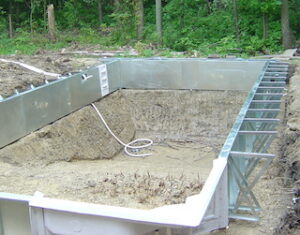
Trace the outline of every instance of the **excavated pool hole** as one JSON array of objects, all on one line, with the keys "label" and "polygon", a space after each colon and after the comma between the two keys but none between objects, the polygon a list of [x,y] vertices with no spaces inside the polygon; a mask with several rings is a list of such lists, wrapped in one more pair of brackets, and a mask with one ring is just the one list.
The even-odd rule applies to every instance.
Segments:
[{"label": "excavated pool hole", "polygon": [[117,143],[107,131],[91,106],[87,106],[39,130],[0,150],[0,191],[14,193],[31,195],[36,191],[41,191],[46,197],[136,208],[152,208],[164,205],[184,202],[187,196],[199,193],[212,167],[212,162],[217,156],[248,93],[239,91],[151,90],[131,90],[123,89],[115,92],[101,99],[96,105],[102,113],[108,124],[120,139],[127,143],[135,138],[142,137],[153,139],[154,145],[146,152],[153,152],[151,156],[144,158],[133,158],[124,154],[122,146]]}]

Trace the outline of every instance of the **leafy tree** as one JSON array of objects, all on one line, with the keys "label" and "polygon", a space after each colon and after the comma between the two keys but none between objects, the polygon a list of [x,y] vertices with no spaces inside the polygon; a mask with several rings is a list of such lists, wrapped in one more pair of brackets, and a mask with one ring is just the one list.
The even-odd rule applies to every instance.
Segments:
[{"label": "leafy tree", "polygon": [[8,36],[8,16],[11,15],[16,38],[9,41],[16,44],[27,41],[27,35],[33,35],[31,41],[37,40],[36,34],[43,35],[47,34],[47,6],[53,3],[55,10],[56,26],[60,33],[61,38],[70,34],[75,36],[70,36],[68,41],[78,40],[84,42],[102,43],[120,45],[130,44],[134,45],[139,41],[139,45],[152,44],[170,48],[174,50],[197,50],[205,54],[213,52],[222,53],[245,53],[249,54],[262,53],[267,53],[280,50],[282,44],[284,48],[290,48],[293,36],[300,37],[300,0],[294,0],[157,0],[20,0],[0,0],[0,19],[1,39]]}]

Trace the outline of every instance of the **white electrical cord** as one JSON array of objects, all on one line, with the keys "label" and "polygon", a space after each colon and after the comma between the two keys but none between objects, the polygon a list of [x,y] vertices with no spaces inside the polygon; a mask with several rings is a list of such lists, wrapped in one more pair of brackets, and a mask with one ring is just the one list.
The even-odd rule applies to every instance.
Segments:
[{"label": "white electrical cord", "polygon": [[[102,115],[93,102],[92,104],[92,106],[96,111],[99,117],[107,129],[110,133],[120,144],[124,146],[124,150],[126,154],[132,157],[144,157],[152,155],[152,153],[138,154],[134,154],[129,152],[128,149],[141,149],[146,148],[152,145],[153,143],[154,142],[150,139],[140,138],[141,139],[136,139],[132,141],[127,144],[120,140],[111,130],[104,119]],[[146,142],[146,144],[134,145],[134,146],[132,145],[140,142]]]}]

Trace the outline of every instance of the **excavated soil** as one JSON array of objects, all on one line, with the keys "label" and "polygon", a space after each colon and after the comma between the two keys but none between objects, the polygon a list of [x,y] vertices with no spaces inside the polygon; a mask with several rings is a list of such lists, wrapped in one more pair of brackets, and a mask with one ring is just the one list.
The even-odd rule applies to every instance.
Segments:
[{"label": "excavated soil", "polygon": [[145,158],[134,158],[126,156],[121,150],[122,146],[115,141],[99,120],[94,110],[89,106],[67,116],[50,125],[43,128],[0,150],[0,191],[27,194],[32,194],[36,191],[42,191],[46,196],[50,197],[105,204],[139,208],[151,208],[164,205],[184,202],[186,197],[200,192],[202,186],[212,167],[212,160],[216,158],[245,97],[245,93],[236,92],[186,91],[136,91],[124,90],[115,92],[96,103],[114,132],[125,142],[129,142],[134,137],[151,137],[154,141],[154,146],[147,151],[154,154]]},{"label": "excavated soil", "polygon": [[[0,191],[31,194],[38,190],[51,197],[141,208],[150,208],[165,204],[182,202],[186,196],[198,193],[209,172],[213,160],[217,155],[246,94],[226,92],[217,93],[188,91],[177,92],[165,91],[124,91],[119,91],[96,103],[97,107],[101,110],[113,130],[126,142],[136,137],[151,137],[156,143],[150,150],[154,155],[146,158],[129,158],[123,153],[122,148],[107,132],[90,106],[86,107],[50,125],[43,128],[0,150]],[[254,192],[262,206],[261,221],[255,222],[231,221],[227,229],[212,232],[211,234],[299,234],[299,179],[299,155],[300,105],[299,82],[300,76],[299,61],[292,61],[298,66],[295,74],[291,79],[282,109],[282,122],[279,128],[280,134],[273,144],[270,151],[278,156],[255,187]],[[1,64],[0,94],[7,97],[16,89],[24,89],[31,83],[41,84],[45,77],[27,71],[14,65]],[[59,55],[58,56],[38,55],[33,58],[29,57],[8,58],[22,61],[35,65],[48,71],[61,73],[87,66],[93,59],[71,58]]]},{"label": "excavated soil", "polygon": [[[122,147],[108,132],[91,106],[87,106],[59,120],[32,133],[16,142],[5,147],[0,150],[0,191],[32,195],[36,191],[41,191],[48,197],[138,208],[151,208],[164,205],[184,202],[186,197],[200,192],[203,184],[212,167],[212,161],[216,158],[242,104],[246,94],[242,92],[219,91],[160,91],[120,90],[102,99],[95,103],[116,135],[126,143],[138,137],[144,137],[153,139],[155,145],[144,151],[153,153],[147,158],[135,158],[129,157],[123,153]],[[2,64],[4,77],[0,86],[0,94],[5,96],[17,89],[35,81],[39,84],[45,77],[34,74],[14,65]],[[61,67],[71,62],[61,58],[58,68],[53,62],[55,58],[45,59],[44,63],[40,58],[41,68],[53,72],[62,73]],[[21,59],[28,63],[38,65],[37,56],[29,60]]]},{"label": "excavated soil", "polygon": [[[28,64],[44,70],[49,71],[55,73],[63,74],[67,72],[75,72],[93,65],[100,62],[94,58],[78,58],[74,57],[72,58],[66,55],[56,54],[42,54],[44,55],[27,56],[23,55],[17,56],[1,56],[2,59],[6,59]],[[0,62],[0,93],[3,97],[7,97],[15,93],[16,88],[19,91],[25,90],[29,88],[31,84],[37,86],[44,83],[44,79],[51,80],[55,79],[52,77],[41,75],[21,67],[15,64],[7,63]]]},{"label": "excavated soil", "polygon": [[286,99],[286,114],[285,125],[282,131],[281,137],[280,160],[282,167],[281,174],[284,178],[284,185],[287,199],[284,203],[287,205],[284,216],[281,219],[275,230],[276,234],[300,234],[300,170],[300,60],[294,60],[290,63],[295,66],[295,73],[290,79],[290,83],[288,87],[288,95]]}]

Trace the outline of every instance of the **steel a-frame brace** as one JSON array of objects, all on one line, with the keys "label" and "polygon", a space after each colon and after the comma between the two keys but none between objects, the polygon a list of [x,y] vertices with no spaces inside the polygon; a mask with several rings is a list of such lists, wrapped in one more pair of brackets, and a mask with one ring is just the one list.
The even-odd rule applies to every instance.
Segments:
[{"label": "steel a-frame brace", "polygon": [[263,175],[275,156],[267,152],[269,147],[277,133],[276,127],[280,119],[276,118],[280,110],[281,99],[283,95],[288,74],[288,64],[275,62],[270,62],[266,68],[257,87],[255,89],[239,130],[228,158],[229,166],[229,218],[248,220],[253,221],[259,220],[258,213],[261,209],[259,202],[253,192],[253,188],[261,176]]}]

